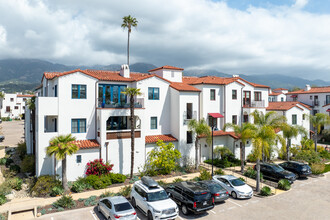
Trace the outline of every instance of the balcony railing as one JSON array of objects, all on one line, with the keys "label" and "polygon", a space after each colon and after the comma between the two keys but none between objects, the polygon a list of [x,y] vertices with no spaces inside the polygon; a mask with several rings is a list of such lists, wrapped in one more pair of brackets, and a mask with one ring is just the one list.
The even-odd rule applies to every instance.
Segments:
[{"label": "balcony railing", "polygon": [[[103,103],[99,99],[98,106],[100,108],[130,108],[130,103],[117,103],[109,101],[110,102]],[[137,108],[144,108],[144,99],[142,98],[138,98],[134,104],[134,107]]]},{"label": "balcony railing", "polygon": [[313,102],[313,106],[319,106],[319,101],[318,100],[314,100]]},{"label": "balcony railing", "polygon": [[243,107],[250,108],[260,108],[265,107],[265,100],[260,100],[262,101],[257,101],[245,102],[245,105],[244,103]]},{"label": "balcony railing", "polygon": [[[107,140],[120,139],[126,139],[131,138],[131,132],[129,131],[122,131],[118,132],[107,132],[106,134],[106,138]],[[141,136],[141,131],[135,131],[135,138],[140,138]]]},{"label": "balcony railing", "polygon": [[189,120],[193,119],[197,119],[197,111],[194,111],[188,114],[187,115],[187,111],[184,111],[183,114],[183,124],[186,125],[188,124]]}]

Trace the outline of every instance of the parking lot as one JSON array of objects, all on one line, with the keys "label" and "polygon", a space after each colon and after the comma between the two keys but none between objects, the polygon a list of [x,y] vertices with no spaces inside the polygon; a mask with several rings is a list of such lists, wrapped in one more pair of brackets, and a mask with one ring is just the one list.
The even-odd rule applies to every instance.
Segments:
[{"label": "parking lot", "polygon": [[[324,177],[303,179],[299,179],[292,185],[292,189],[289,191],[278,195],[265,198],[255,197],[245,200],[237,200],[230,198],[224,203],[217,204],[215,208],[202,215],[192,215],[185,216],[181,213],[177,219],[228,219],[310,219],[316,219],[321,220],[326,219],[330,219],[330,213],[329,209],[330,205],[330,173],[326,173]],[[44,216],[38,219],[51,220],[71,220],[86,219],[95,220],[99,219],[104,220],[105,218],[98,212],[96,207],[85,208],[85,209],[69,211]],[[138,210],[138,219],[147,219]]]},{"label": "parking lot", "polygon": [[24,121],[3,121],[0,125],[0,135],[4,135],[5,137],[4,141],[2,142],[0,142],[0,146],[6,146],[15,147],[20,140],[24,140]]}]

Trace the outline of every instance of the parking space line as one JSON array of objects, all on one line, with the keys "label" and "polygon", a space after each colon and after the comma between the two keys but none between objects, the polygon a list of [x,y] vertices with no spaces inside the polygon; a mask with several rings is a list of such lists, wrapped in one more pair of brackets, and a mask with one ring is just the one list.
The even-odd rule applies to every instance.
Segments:
[{"label": "parking space line", "polygon": [[54,220],[53,216],[52,218],[51,216],[51,220]]},{"label": "parking space line", "polygon": [[214,214],[215,214],[217,213],[212,210],[209,210]]},{"label": "parking space line", "polygon": [[230,202],[240,207],[243,207],[237,203],[234,202],[230,200],[227,200]]},{"label": "parking space line", "polygon": [[137,216],[137,220],[140,220],[139,216],[138,218]]},{"label": "parking space line", "polygon": [[218,211],[220,212],[224,212],[226,210],[222,209],[220,210]]},{"label": "parking space line", "polygon": [[98,220],[97,219],[93,213],[91,209],[90,211],[91,215],[93,216],[94,220]]},{"label": "parking space line", "polygon": [[237,206],[234,206],[227,208],[229,210],[237,208],[235,207]]}]

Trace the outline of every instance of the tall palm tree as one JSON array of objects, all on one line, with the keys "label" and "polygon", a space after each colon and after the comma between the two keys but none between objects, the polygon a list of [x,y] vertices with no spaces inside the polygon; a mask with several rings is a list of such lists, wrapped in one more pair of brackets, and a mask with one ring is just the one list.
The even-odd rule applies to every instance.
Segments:
[{"label": "tall palm tree", "polygon": [[197,169],[199,165],[198,148],[199,136],[205,135],[207,140],[207,142],[209,142],[211,137],[211,130],[204,119],[202,119],[198,121],[195,119],[193,119],[189,121],[188,126],[189,131],[191,131],[195,136],[195,168]]},{"label": "tall palm tree", "polygon": [[253,138],[257,129],[256,126],[250,123],[244,123],[240,126],[235,124],[230,123],[226,123],[224,126],[224,130],[226,130],[228,128],[232,128],[234,131],[236,136],[240,137],[242,143],[240,146],[240,151],[241,167],[241,171],[243,174],[244,170],[245,153],[245,149],[246,143],[248,140]]},{"label": "tall palm tree", "polygon": [[35,106],[36,96],[34,96],[27,100],[27,105],[30,111],[30,115],[32,127],[32,154],[35,155],[36,149],[36,132],[35,119],[36,113]]},{"label": "tall palm tree", "polygon": [[123,92],[122,93],[128,96],[130,101],[130,111],[131,137],[131,167],[130,178],[134,177],[133,176],[134,162],[134,157],[135,139],[135,117],[134,113],[135,105],[134,106],[135,100],[135,96],[140,95],[141,95],[140,89],[134,88],[129,88],[129,87]]},{"label": "tall palm tree", "polygon": [[127,51],[127,65],[129,65],[129,45],[130,35],[132,28],[132,27],[136,27],[138,22],[136,18],[132,17],[130,16],[132,15],[128,15],[128,16],[123,17],[123,22],[121,26],[121,27],[125,29],[126,27],[128,30],[128,34]]},{"label": "tall palm tree", "polygon": [[301,141],[300,144],[301,142],[301,146],[303,150],[310,149],[311,149],[313,144],[314,144],[314,142],[311,138],[310,140],[307,136],[304,136]]},{"label": "tall palm tree", "polygon": [[317,152],[317,144],[318,134],[320,134],[322,126],[330,124],[330,116],[326,114],[322,113],[316,113],[315,115],[307,114],[305,114],[309,119],[311,125],[312,125],[314,132],[314,136],[315,152]]},{"label": "tall palm tree", "polygon": [[76,139],[75,137],[74,137],[70,134],[66,135],[61,135],[53,138],[49,141],[49,145],[46,150],[46,154],[50,157],[50,156],[54,155],[57,160],[62,160],[62,185],[65,192],[68,192],[69,188],[68,187],[67,181],[66,170],[67,165],[66,160],[67,155],[71,155],[75,153],[79,150],[78,146],[73,143]]},{"label": "tall palm tree", "polygon": [[304,127],[296,125],[290,125],[286,123],[282,123],[284,124],[281,127],[282,133],[283,131],[283,136],[286,140],[286,158],[288,162],[290,159],[290,155],[291,139],[297,137],[299,133],[300,134],[304,134],[306,137],[307,133]]}]

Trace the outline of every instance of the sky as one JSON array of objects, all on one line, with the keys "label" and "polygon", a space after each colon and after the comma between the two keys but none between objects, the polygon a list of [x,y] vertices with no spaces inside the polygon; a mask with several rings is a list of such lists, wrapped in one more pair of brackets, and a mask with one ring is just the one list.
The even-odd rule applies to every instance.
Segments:
[{"label": "sky", "polygon": [[97,65],[122,64],[126,63],[127,31],[121,28],[122,18],[128,15],[135,17],[138,21],[138,26],[132,30],[130,41],[130,63],[143,62],[153,64],[157,66],[170,65],[181,67],[187,69],[212,69],[231,74],[278,74],[303,77],[309,79],[321,79],[330,81],[330,1],[326,0],[137,0],[68,0],[0,0],[0,59],[15,58],[35,58],[68,65]]}]

